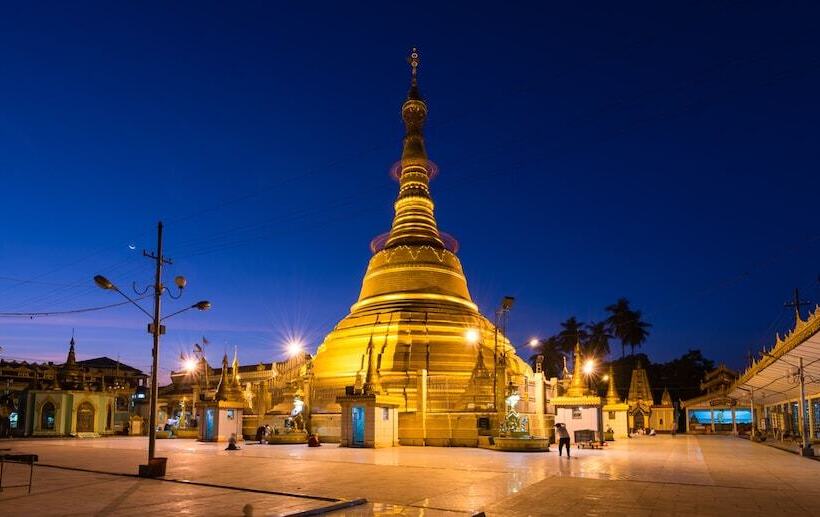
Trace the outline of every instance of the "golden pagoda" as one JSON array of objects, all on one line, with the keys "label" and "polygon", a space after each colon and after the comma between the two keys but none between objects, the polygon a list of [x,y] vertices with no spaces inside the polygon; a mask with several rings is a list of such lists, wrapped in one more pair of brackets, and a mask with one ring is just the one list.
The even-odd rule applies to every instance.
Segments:
[{"label": "golden pagoda", "polygon": [[[332,441],[340,433],[340,406],[335,399],[340,395],[362,393],[391,398],[398,411],[397,433],[400,444],[477,445],[479,432],[486,434],[497,428],[499,412],[503,420],[505,391],[511,382],[517,386],[532,413],[536,412],[534,375],[530,367],[518,357],[509,342],[479,310],[471,298],[453,238],[438,229],[429,183],[438,170],[426,153],[423,131],[429,109],[418,89],[419,54],[414,48],[410,56],[411,86],[400,111],[406,128],[401,159],[391,170],[399,185],[391,231],[371,241],[372,253],[357,302],[321,343],[310,369],[311,430]],[[533,417],[530,421],[536,426],[544,424]]]}]

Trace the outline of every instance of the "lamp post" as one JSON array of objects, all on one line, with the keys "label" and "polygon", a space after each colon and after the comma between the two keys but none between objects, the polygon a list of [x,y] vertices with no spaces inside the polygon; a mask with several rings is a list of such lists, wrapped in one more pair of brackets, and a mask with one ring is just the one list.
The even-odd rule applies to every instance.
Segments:
[{"label": "lamp post", "polygon": [[[496,412],[498,411],[498,389],[497,380],[499,363],[498,346],[499,325],[502,325],[502,334],[506,335],[506,326],[507,316],[514,303],[514,298],[510,296],[505,296],[502,300],[500,307],[495,311],[494,332],[494,347],[493,392],[493,405]],[[506,352],[502,356],[504,366],[506,366]]]},{"label": "lamp post", "polygon": [[[156,438],[156,419],[158,391],[157,371],[160,336],[165,333],[165,327],[161,322],[175,315],[194,309],[203,311],[211,309],[211,302],[203,300],[164,317],[160,316],[161,298],[164,291],[173,299],[181,297],[183,289],[188,285],[186,279],[182,276],[176,276],[174,282],[178,289],[178,293],[175,297],[169,289],[162,284],[162,265],[171,264],[171,260],[163,256],[162,249],[163,224],[160,220],[157,227],[157,253],[143,251],[143,255],[155,261],[155,276],[153,288],[153,295],[154,303],[153,314],[147,311],[133,299],[127,295],[109,280],[101,275],[95,275],[94,280],[98,287],[107,290],[112,290],[120,294],[150,318],[151,322],[148,326],[148,331],[153,337],[149,426],[148,465],[140,465],[139,475],[143,477],[160,477],[165,475],[165,458],[155,458]],[[145,294],[150,287],[139,293],[134,285],[134,291],[139,295]]]},{"label": "lamp post", "polygon": [[[587,386],[588,390],[592,390],[592,381],[596,366],[594,359],[588,359],[584,364],[582,369],[587,379]],[[604,440],[603,431],[603,401],[599,399],[599,403],[597,407],[597,428],[600,443],[603,444]],[[596,380],[595,387],[595,395],[598,396],[598,384]],[[607,381],[609,380],[609,376],[605,374],[602,380]]]}]

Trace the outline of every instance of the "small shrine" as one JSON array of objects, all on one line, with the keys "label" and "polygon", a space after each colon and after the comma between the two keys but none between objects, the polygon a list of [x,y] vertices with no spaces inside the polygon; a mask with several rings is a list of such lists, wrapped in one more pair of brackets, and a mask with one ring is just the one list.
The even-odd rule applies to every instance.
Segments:
[{"label": "small shrine", "polygon": [[573,371],[569,380],[569,387],[562,393],[550,401],[555,409],[555,422],[564,424],[571,437],[575,436],[575,431],[591,431],[596,434],[602,432],[599,412],[602,406],[602,400],[589,388],[581,367],[582,360],[580,342],[576,342],[574,353]]},{"label": "small shrine", "polygon": [[266,438],[269,444],[280,444],[303,443],[307,442],[308,435],[306,427],[305,414],[305,403],[303,399],[303,395],[300,390],[294,395],[292,408],[288,416],[284,420],[283,429],[274,428],[274,433]]},{"label": "small shrine", "polygon": [[371,338],[367,351],[368,357],[366,379],[361,389],[357,389],[355,385],[345,387],[345,395],[336,397],[336,401],[341,407],[341,424],[340,447],[361,447],[365,448],[390,447],[398,445],[398,420],[397,409],[400,405],[401,401],[400,397],[391,396],[383,393],[378,379],[374,362],[374,346]]},{"label": "small shrine", "polygon": [[202,400],[197,407],[198,419],[200,423],[198,441],[214,441],[218,442],[227,441],[234,435],[238,441],[243,439],[242,428],[242,416],[245,403],[236,374],[228,376],[228,364],[227,353],[223,358],[222,374],[213,400]]},{"label": "small shrine", "polygon": [[530,430],[530,423],[527,416],[523,416],[517,411],[517,406],[521,398],[518,391],[518,386],[511,382],[507,386],[505,401],[505,416],[499,427],[499,436],[487,437],[479,442],[479,447],[500,451],[517,452],[544,452],[549,451],[549,441],[548,437],[532,436]]}]

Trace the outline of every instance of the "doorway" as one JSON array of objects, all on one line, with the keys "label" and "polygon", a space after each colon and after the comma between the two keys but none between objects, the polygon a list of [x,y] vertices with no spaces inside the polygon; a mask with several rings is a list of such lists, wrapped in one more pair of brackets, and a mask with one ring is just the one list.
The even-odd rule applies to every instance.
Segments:
[{"label": "doorway", "polygon": [[634,427],[636,430],[639,429],[644,429],[645,424],[644,423],[644,415],[641,411],[637,411],[634,415]]},{"label": "doorway", "polygon": [[83,432],[94,432],[94,408],[89,402],[84,402],[77,408],[77,424],[76,429],[78,433]]},{"label": "doorway", "polygon": [[352,406],[352,438],[351,445],[355,447],[363,447],[365,443],[365,408],[361,406]]},{"label": "doorway", "polygon": [[214,440],[214,432],[215,408],[207,408],[205,411],[205,419],[204,440]]}]

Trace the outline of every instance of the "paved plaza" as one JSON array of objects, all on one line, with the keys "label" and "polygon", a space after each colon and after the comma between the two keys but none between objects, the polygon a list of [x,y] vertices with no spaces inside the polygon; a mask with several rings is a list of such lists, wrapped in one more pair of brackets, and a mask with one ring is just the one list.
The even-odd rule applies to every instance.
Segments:
[{"label": "paved plaza", "polygon": [[[320,448],[245,444],[240,451],[224,452],[224,445],[186,440],[159,440],[158,452],[169,459],[167,481],[149,480],[115,474],[133,474],[145,457],[145,438],[18,440],[0,442],[0,447],[40,454],[40,465],[35,468],[32,495],[23,488],[9,488],[0,493],[0,515],[158,515],[167,513],[197,515],[286,515],[327,508],[364,497],[368,503],[337,510],[333,515],[469,515],[482,511],[492,516],[559,515],[722,515],[730,513],[753,515],[820,515],[820,462],[733,437],[680,435],[635,438],[612,443],[607,450],[573,450],[573,459],[559,458],[557,453],[507,453],[465,448],[400,447],[385,449],[344,449],[328,443]],[[7,464],[3,484],[16,484],[27,481],[28,466]]]}]

